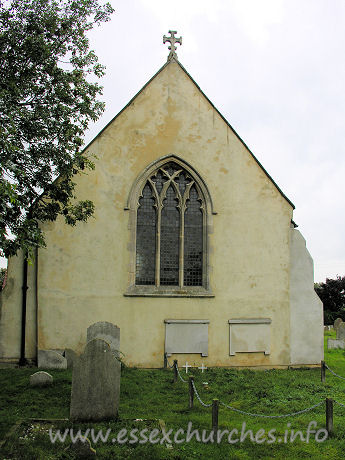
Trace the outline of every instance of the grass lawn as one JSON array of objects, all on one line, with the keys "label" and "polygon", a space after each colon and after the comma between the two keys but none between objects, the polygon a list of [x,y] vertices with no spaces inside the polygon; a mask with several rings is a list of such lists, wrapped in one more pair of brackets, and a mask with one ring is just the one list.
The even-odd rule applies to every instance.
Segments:
[{"label": "grass lawn", "polygon": [[[290,442],[291,430],[301,430],[305,436],[310,421],[317,422],[317,430],[325,427],[325,403],[309,412],[292,417],[274,419],[253,417],[234,412],[221,406],[219,412],[219,429],[223,431],[237,429],[239,434],[233,433],[232,440],[240,436],[243,422],[247,423],[245,431],[252,430],[254,437],[260,428],[265,431],[260,440],[265,437],[266,441],[262,443],[251,442],[249,433],[244,442],[228,443],[228,432],[219,443],[202,443],[195,440],[179,444],[172,442],[172,448],[167,448],[166,444],[134,443],[115,444],[110,441],[124,428],[128,430],[151,430],[160,428],[158,419],[164,420],[167,430],[187,429],[188,422],[192,422],[193,429],[204,430],[208,436],[211,426],[211,408],[202,407],[195,397],[193,409],[188,410],[188,385],[179,380],[177,384],[172,383],[173,374],[171,370],[142,370],[125,368],[122,373],[120,411],[118,421],[90,424],[78,424],[65,421],[54,422],[52,430],[71,428],[76,432],[80,428],[84,432],[87,428],[102,429],[104,434],[111,428],[111,434],[107,443],[92,443],[99,459],[215,459],[250,459],[255,458],[270,459],[274,458],[283,459],[311,458],[316,459],[343,459],[345,449],[345,407],[334,404],[334,432],[331,438],[318,444],[312,434],[308,442],[302,442],[298,436],[294,442]],[[234,407],[248,412],[271,415],[288,414],[314,405],[329,397],[345,404],[345,380],[338,379],[327,370],[325,383],[320,382],[320,369],[300,369],[259,371],[226,369],[209,369],[203,374],[198,370],[193,370],[196,386],[203,401],[209,404],[215,397]],[[6,441],[0,448],[0,459],[16,458],[21,459],[63,459],[74,458],[74,453],[67,448],[71,441],[51,443],[48,433],[53,424],[28,420],[32,418],[68,419],[71,384],[71,371],[49,371],[54,377],[53,387],[38,389],[29,387],[29,377],[36,369],[1,369],[0,374],[0,441],[6,434]],[[335,372],[345,377],[345,352],[341,350],[325,350],[325,361]],[[281,442],[267,443],[269,430]],[[325,340],[335,333],[326,331]],[[207,390],[201,383],[205,381],[209,383]],[[7,434],[12,427],[12,434]],[[170,438],[173,442],[174,433]]]}]

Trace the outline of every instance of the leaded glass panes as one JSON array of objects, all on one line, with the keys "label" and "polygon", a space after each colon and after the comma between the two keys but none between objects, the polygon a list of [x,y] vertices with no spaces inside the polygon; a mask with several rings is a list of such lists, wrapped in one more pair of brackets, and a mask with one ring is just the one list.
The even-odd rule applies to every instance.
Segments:
[{"label": "leaded glass panes", "polygon": [[173,162],[171,162],[161,167],[166,171],[167,171],[170,177],[173,176],[174,172],[181,170],[183,169],[180,166]]},{"label": "leaded glass panes", "polygon": [[142,196],[139,200],[137,213],[136,254],[136,285],[175,286],[203,286],[204,254],[204,233],[205,229],[204,220],[205,205],[200,193],[200,189],[191,174],[186,171],[180,164],[171,161],[155,170],[147,180],[142,192]]},{"label": "leaded glass panes", "polygon": [[166,193],[166,197],[163,201],[163,206],[161,216],[161,230],[160,234],[161,242],[160,265],[160,285],[179,285],[179,242],[180,220],[180,214],[177,208],[178,202],[175,192],[172,185],[170,185]]},{"label": "leaded glass panes", "polygon": [[200,208],[201,204],[195,186],[192,186],[189,197],[185,214],[184,231],[184,286],[202,286],[202,266],[203,244],[203,218],[202,211]]},{"label": "leaded glass panes", "polygon": [[137,223],[136,246],[136,285],[153,285],[155,284],[156,236],[156,210],[154,206],[155,201],[152,195],[152,191],[150,186],[146,184],[142,193],[143,196],[139,199],[139,206],[137,212]]}]

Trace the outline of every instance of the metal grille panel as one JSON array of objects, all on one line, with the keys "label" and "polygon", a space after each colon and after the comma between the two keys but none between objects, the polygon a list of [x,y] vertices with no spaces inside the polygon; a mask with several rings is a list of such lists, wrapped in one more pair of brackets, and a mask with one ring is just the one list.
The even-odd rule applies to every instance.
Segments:
[{"label": "metal grille panel", "polygon": [[160,266],[160,285],[179,285],[179,238],[180,216],[179,212],[177,208],[178,202],[175,196],[175,192],[172,186],[169,186],[166,195],[166,199],[164,200],[161,218],[161,243]]},{"label": "metal grille panel", "polygon": [[[174,162],[169,162],[156,170],[148,179],[142,191],[142,196],[139,200],[137,212],[136,251],[136,285],[153,285],[157,284],[169,286],[203,286],[204,228],[204,202],[200,195],[200,191],[193,177],[180,165]],[[179,262],[183,256],[183,267]],[[160,246],[160,255],[156,252]]]},{"label": "metal grille panel", "polygon": [[182,168],[180,166],[173,162],[170,162],[162,167],[162,170],[163,168],[165,172],[166,170],[171,177],[176,171],[182,170]]},{"label": "metal grille panel", "polygon": [[202,282],[203,232],[203,219],[202,210],[200,209],[201,205],[196,188],[192,186],[189,199],[187,202],[187,208],[185,214],[184,237],[184,286],[201,286]]},{"label": "metal grille panel", "polygon": [[155,270],[156,248],[156,210],[154,206],[155,203],[150,186],[147,183],[143,189],[142,196],[139,201],[139,206],[137,212],[137,224],[136,247],[136,285],[155,285]]}]

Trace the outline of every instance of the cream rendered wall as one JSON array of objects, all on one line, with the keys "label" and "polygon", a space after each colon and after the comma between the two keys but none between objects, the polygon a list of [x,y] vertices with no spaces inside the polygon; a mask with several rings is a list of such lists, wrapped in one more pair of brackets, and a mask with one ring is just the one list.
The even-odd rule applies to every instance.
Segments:
[{"label": "cream rendered wall", "polygon": [[[39,250],[38,263],[38,297],[39,349],[73,348],[80,353],[85,344],[87,327],[97,321],[109,321],[121,327],[121,349],[128,364],[144,367],[158,367],[163,365],[165,327],[163,319],[209,319],[209,357],[204,359],[197,355],[183,355],[174,357],[198,363],[202,360],[207,365],[288,365],[290,360],[289,265],[289,230],[292,208],[236,136],[177,63],[173,61],[163,69],[135,99],[101,134],[88,148],[88,153],[97,157],[95,171],[77,178],[77,193],[79,199],[92,198],[96,208],[94,218],[73,228],[66,226],[61,219],[54,223],[43,224],[48,248]],[[124,209],[132,183],[146,166],[157,159],[168,154],[175,154],[193,166],[208,185],[217,214],[213,218],[210,240],[210,284],[215,298],[151,298],[122,296],[128,287],[130,253],[129,212]],[[272,318],[271,355],[265,356],[261,353],[246,353],[229,357],[229,318]]]},{"label": "cream rendered wall", "polygon": [[307,249],[305,240],[298,230],[291,228],[290,237],[291,264],[290,299],[290,351],[291,355],[290,360],[292,364],[307,364],[320,363],[324,356],[323,349],[323,304],[317,295],[314,290],[313,261]]},{"label": "cream rendered wall", "polygon": [[[23,255],[20,251],[17,256],[9,259],[6,286],[0,294],[0,361],[16,362],[20,359],[21,339],[22,299],[23,273]],[[36,314],[36,267],[34,263],[28,266],[27,293],[26,328],[26,359],[34,361],[37,354],[36,327],[37,323]]]},{"label": "cream rendered wall", "polygon": [[[179,65],[172,61],[143,89],[125,110],[110,123],[88,148],[89,156],[96,155],[96,170],[76,178],[78,199],[92,199],[96,208],[95,215],[86,223],[80,223],[74,228],[68,226],[60,219],[53,223],[43,223],[48,247],[39,250],[37,270],[38,349],[73,349],[80,353],[85,345],[87,326],[98,321],[109,321],[121,327],[121,349],[128,365],[144,367],[159,367],[163,365],[165,319],[209,319],[209,356],[191,355],[173,355],[177,359],[210,366],[286,366],[291,363],[290,338],[290,223],[292,208],[238,138]],[[217,215],[210,216],[211,233],[209,239],[210,284],[215,298],[162,298],[124,297],[128,284],[131,261],[131,244],[129,226],[129,211],[124,210],[132,184],[145,167],[159,158],[173,153],[195,168],[208,185]],[[10,267],[15,289],[4,291],[0,324],[0,356],[18,356],[20,335],[22,263],[12,260]],[[239,318],[271,318],[271,353],[240,353],[229,357],[229,320]],[[36,308],[35,288],[31,286],[28,300],[31,322],[28,326],[27,348],[33,354],[36,346],[35,316]]]}]

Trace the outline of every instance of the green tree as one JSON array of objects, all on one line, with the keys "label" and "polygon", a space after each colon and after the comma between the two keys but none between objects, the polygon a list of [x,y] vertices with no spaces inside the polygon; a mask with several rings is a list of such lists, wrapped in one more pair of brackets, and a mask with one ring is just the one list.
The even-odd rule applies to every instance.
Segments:
[{"label": "green tree", "polygon": [[44,246],[44,236],[36,222],[56,219],[59,214],[63,215],[67,224],[75,225],[77,221],[85,221],[93,212],[93,204],[90,200],[75,201],[73,176],[94,168],[93,161],[82,152],[82,137],[90,122],[98,119],[104,109],[104,103],[97,100],[102,90],[95,78],[104,75],[104,66],[100,65],[94,51],[90,50],[86,33],[96,25],[108,21],[113,10],[110,4],[99,5],[98,0],[0,0],[0,208],[0,255],[8,257],[15,254],[21,248],[31,253],[34,247]]},{"label": "green tree", "polygon": [[336,279],[332,279],[326,278],[326,283],[315,283],[314,287],[316,292],[320,298],[323,303],[324,309],[324,324],[333,324],[334,320],[338,317],[342,318],[345,322],[345,277],[337,276]]}]

